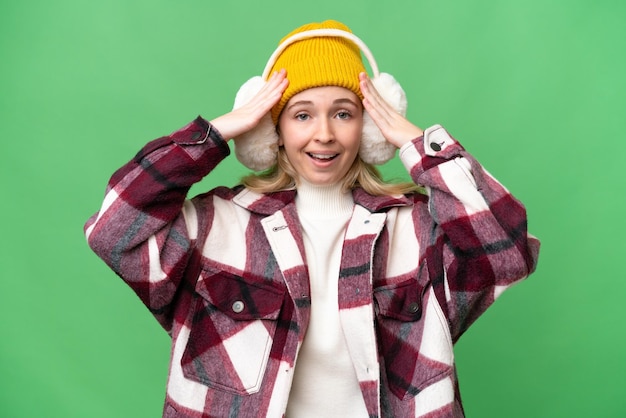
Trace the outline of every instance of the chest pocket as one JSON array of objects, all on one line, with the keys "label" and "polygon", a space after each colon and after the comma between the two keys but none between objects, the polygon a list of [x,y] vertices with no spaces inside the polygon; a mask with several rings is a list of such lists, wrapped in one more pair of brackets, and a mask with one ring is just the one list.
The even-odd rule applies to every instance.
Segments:
[{"label": "chest pocket", "polygon": [[270,283],[253,281],[221,271],[215,273],[204,270],[196,285],[197,300],[190,335],[181,362],[182,369],[186,377],[211,387],[239,394],[252,394],[259,390],[268,361],[276,328],[276,324],[284,301],[285,289]]},{"label": "chest pocket", "polygon": [[399,399],[406,400],[416,396],[429,385],[438,381],[453,372],[452,346],[446,321],[436,301],[427,277],[427,270],[424,265],[417,277],[399,283],[380,287],[374,289],[374,298],[376,306],[376,322],[381,362],[384,367],[388,389]]}]

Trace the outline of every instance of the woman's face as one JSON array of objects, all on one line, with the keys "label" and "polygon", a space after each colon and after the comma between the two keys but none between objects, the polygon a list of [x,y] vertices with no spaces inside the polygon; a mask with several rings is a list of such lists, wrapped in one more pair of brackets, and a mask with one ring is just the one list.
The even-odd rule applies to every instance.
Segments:
[{"label": "woman's face", "polygon": [[357,157],[363,128],[363,108],[360,99],[351,91],[341,87],[328,86],[308,89],[293,96],[285,106],[278,120],[279,134],[279,145],[283,146],[289,160],[299,176],[310,183],[317,185],[327,185],[334,184],[342,180]]}]

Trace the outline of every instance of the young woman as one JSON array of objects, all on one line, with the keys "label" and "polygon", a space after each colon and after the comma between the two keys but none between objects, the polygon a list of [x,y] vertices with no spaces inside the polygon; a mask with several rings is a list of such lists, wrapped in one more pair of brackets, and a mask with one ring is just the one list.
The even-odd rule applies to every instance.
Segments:
[{"label": "young woman", "polygon": [[[301,26],[282,40],[261,77],[252,78],[239,92],[234,110],[209,122],[200,117],[176,132],[148,143],[135,158],[112,175],[101,210],[84,226],[90,247],[132,288],[173,338],[164,417],[463,417],[454,364],[453,344],[505,289],[530,274],[536,266],[539,242],[527,234],[525,208],[438,124],[423,131],[404,117],[406,102],[400,85],[388,74],[380,74],[367,47],[340,22],[329,21]],[[255,171],[234,188],[219,187],[187,201],[187,190],[230,154],[228,140],[233,139],[238,160]],[[414,183],[392,184],[383,182],[374,166],[392,158],[397,150]],[[367,56],[374,75],[367,77],[360,54]]]}]

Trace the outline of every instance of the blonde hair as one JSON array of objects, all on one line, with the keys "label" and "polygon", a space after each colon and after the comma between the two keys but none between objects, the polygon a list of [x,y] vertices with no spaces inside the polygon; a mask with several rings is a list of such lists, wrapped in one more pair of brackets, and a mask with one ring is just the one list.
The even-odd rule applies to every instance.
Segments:
[{"label": "blonde hair", "polygon": [[[378,196],[418,193],[424,193],[424,189],[416,184],[408,182],[390,183],[384,181],[379,171],[374,165],[366,163],[358,156],[344,177],[342,183],[342,190],[348,191],[359,187],[371,195]],[[263,172],[250,174],[242,178],[242,184],[254,191],[260,193],[270,193],[297,188],[298,175],[288,159],[283,147],[279,147],[277,162],[269,169]]]}]

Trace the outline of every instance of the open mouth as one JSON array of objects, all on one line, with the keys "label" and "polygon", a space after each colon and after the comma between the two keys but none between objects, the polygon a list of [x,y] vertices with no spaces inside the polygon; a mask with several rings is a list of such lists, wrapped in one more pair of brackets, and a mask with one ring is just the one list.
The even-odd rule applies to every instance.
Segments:
[{"label": "open mouth", "polygon": [[339,154],[323,154],[311,153],[307,153],[310,157],[316,160],[321,161],[330,161],[336,158]]}]

